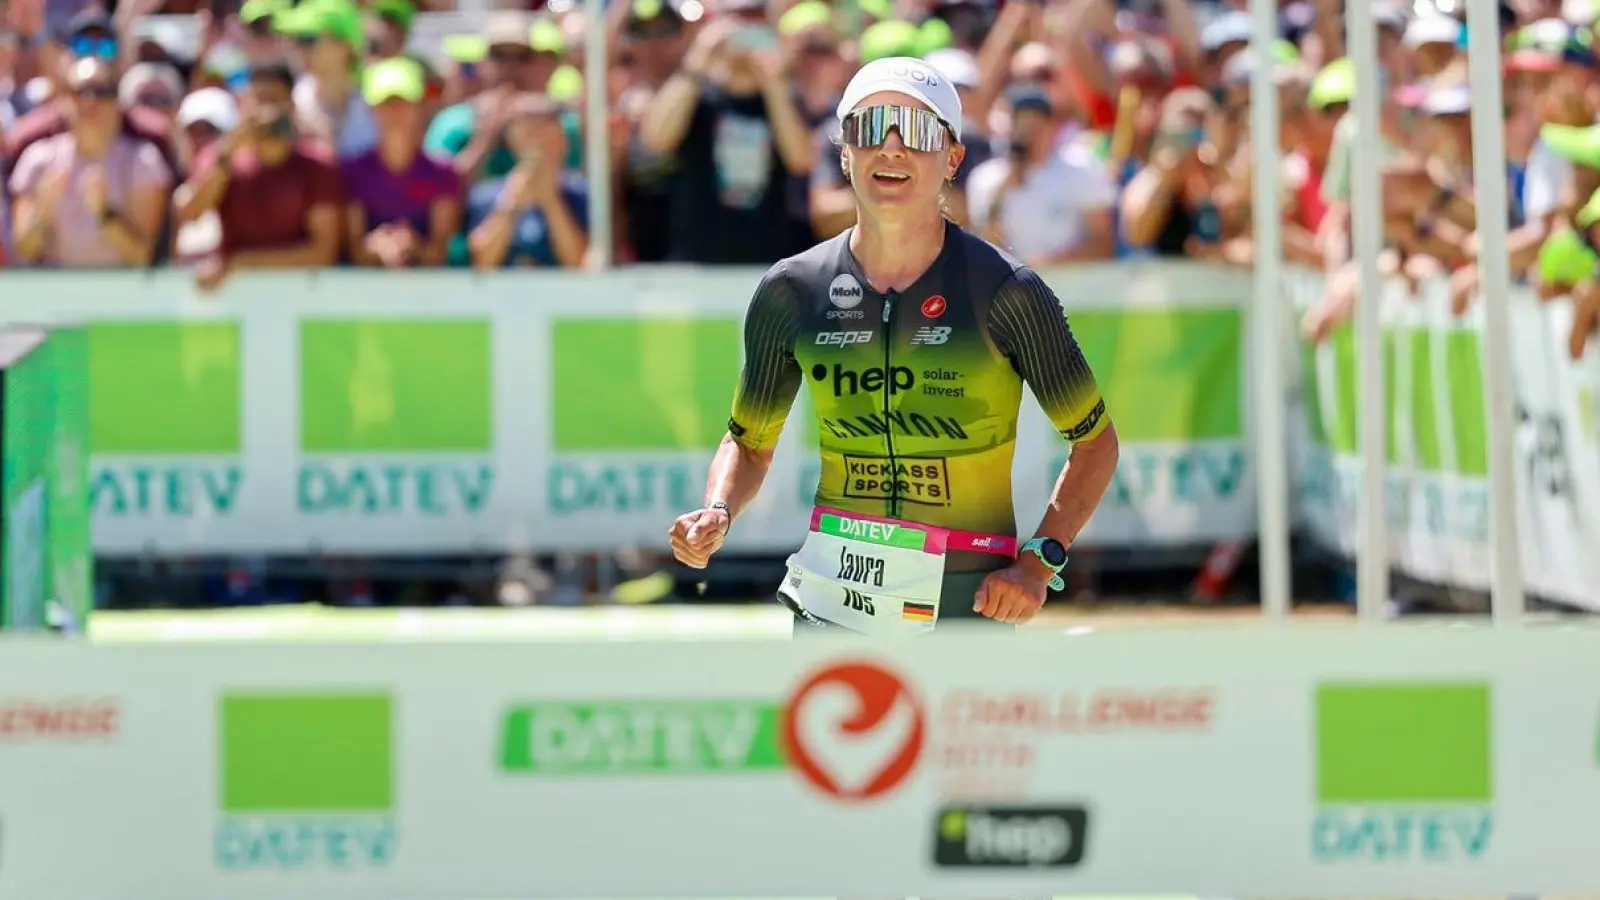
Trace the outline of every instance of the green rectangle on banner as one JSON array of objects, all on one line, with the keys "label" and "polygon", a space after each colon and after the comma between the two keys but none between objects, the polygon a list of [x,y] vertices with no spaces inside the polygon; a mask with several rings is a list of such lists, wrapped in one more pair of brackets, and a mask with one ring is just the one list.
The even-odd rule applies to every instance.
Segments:
[{"label": "green rectangle on banner", "polygon": [[1367,803],[1486,802],[1492,797],[1491,720],[1490,686],[1485,682],[1325,683],[1316,689],[1316,752],[1317,800],[1326,803]]},{"label": "green rectangle on banner", "polygon": [[741,358],[741,327],[738,319],[646,316],[625,318],[561,318],[551,325],[552,443],[557,452],[706,450],[716,446],[725,433]]},{"label": "green rectangle on banner", "polygon": [[308,320],[300,324],[300,404],[302,449],[308,452],[487,452],[493,446],[490,324],[483,320],[432,319]]},{"label": "green rectangle on banner", "polygon": [[1071,312],[1069,322],[1096,376],[1120,438],[1131,442],[1185,441],[1242,437],[1242,315],[1239,309],[1178,309]]},{"label": "green rectangle on banner", "polygon": [[[1338,454],[1359,455],[1359,424],[1360,372],[1358,343],[1353,328],[1346,324],[1336,329],[1321,347],[1306,346],[1305,353],[1327,352],[1332,354],[1334,374],[1334,394],[1337,404],[1327,436],[1327,443]],[[1382,356],[1385,373],[1384,390],[1387,411],[1385,449],[1387,460],[1392,463],[1399,461],[1399,438],[1396,411],[1398,397],[1395,373],[1399,338],[1395,330],[1385,330],[1382,339]]]},{"label": "green rectangle on banner", "polygon": [[380,812],[393,807],[392,700],[387,694],[239,694],[222,696],[219,709],[221,804],[224,813],[317,812]]},{"label": "green rectangle on banner", "polygon": [[1446,358],[1450,381],[1448,386],[1455,458],[1455,470],[1459,475],[1488,476],[1487,447],[1486,402],[1483,379],[1480,335],[1472,331],[1451,331],[1446,338]]},{"label": "green rectangle on banner", "polygon": [[1410,359],[1410,423],[1414,440],[1415,464],[1421,471],[1438,472],[1443,470],[1441,444],[1438,425],[1441,406],[1434,373],[1435,359],[1433,335],[1428,331],[1419,330],[1408,333]]},{"label": "green rectangle on banner", "polygon": [[241,447],[240,358],[239,324],[232,322],[166,322],[100,322],[88,326],[89,394],[89,443],[92,454],[237,454]]}]

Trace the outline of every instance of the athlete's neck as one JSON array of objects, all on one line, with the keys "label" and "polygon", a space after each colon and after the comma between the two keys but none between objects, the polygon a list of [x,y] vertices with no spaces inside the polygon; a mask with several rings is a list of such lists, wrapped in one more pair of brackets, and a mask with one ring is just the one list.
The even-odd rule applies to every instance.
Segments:
[{"label": "athlete's neck", "polygon": [[916,221],[885,222],[861,215],[850,236],[849,247],[874,290],[881,292],[905,290],[921,277],[933,264],[942,251],[946,230],[946,223],[942,216],[918,217]]}]

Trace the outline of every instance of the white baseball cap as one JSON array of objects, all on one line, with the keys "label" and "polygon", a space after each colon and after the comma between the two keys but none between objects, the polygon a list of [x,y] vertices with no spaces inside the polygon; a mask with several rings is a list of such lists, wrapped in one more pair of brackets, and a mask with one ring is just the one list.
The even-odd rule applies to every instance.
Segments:
[{"label": "white baseball cap", "polygon": [[846,87],[836,113],[841,120],[851,112],[867,97],[880,92],[895,92],[924,103],[949,128],[958,141],[962,133],[962,117],[961,102],[954,83],[927,62],[913,57],[889,57],[871,62],[861,67]]},{"label": "white baseball cap", "polygon": [[239,123],[239,112],[237,103],[231,94],[221,88],[209,87],[196,91],[185,98],[180,106],[176,117],[179,124],[185,128],[198,122],[207,122],[220,131],[225,132],[231,131]]}]

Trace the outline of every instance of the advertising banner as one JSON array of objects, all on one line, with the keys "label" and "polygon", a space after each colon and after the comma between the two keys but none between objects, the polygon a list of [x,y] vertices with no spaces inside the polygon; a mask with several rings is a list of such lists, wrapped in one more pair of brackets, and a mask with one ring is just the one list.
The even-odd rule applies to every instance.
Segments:
[{"label": "advertising banner", "polygon": [[[726,426],[742,353],[742,317],[760,273],[754,269],[621,270],[603,275],[325,272],[256,274],[236,279],[218,297],[199,296],[187,274],[18,273],[0,302],[0,322],[45,314],[88,321],[91,496],[96,551],[108,555],[506,552],[523,548],[585,550],[662,545],[671,519],[701,503],[706,469]],[[1248,276],[1196,265],[1129,270],[1106,265],[1050,275],[1103,388],[1122,440],[1122,463],[1108,501],[1082,541],[1088,545],[1197,545],[1253,533],[1254,481],[1248,452],[1242,300],[1249,292]],[[818,473],[816,424],[803,390],[761,497],[731,538],[734,550],[790,553],[805,534]],[[1019,519],[1036,522],[1066,455],[1066,447],[1027,396],[1017,444],[1014,489]]]},{"label": "advertising banner", "polygon": [[1071,640],[965,636],[867,646],[853,640],[349,645],[343,647],[11,644],[0,658],[0,683],[32,686],[0,696],[0,814],[5,826],[0,896],[47,900],[162,897],[171,900],[382,900],[457,897],[979,897],[1177,893],[1211,896],[1489,896],[1592,891],[1600,780],[1596,748],[1600,645],[1593,631],[1399,630],[1386,634],[1252,628],[1203,632],[1118,632]]}]

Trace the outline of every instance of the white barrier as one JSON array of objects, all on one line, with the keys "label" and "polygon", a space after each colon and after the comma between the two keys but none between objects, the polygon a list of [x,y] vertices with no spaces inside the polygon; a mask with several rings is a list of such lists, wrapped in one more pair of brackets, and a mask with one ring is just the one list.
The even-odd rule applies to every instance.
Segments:
[{"label": "white barrier", "polygon": [[0,644],[1,896],[42,900],[385,900],[452,897],[1017,896],[1185,891],[1226,896],[1428,896],[1577,891],[1594,888],[1600,783],[1596,754],[1600,633],[1590,630],[1393,627],[1387,630],[1270,628],[1107,633],[1086,637],[961,637],[869,646],[852,641],[316,646],[95,646],[48,641]]}]

